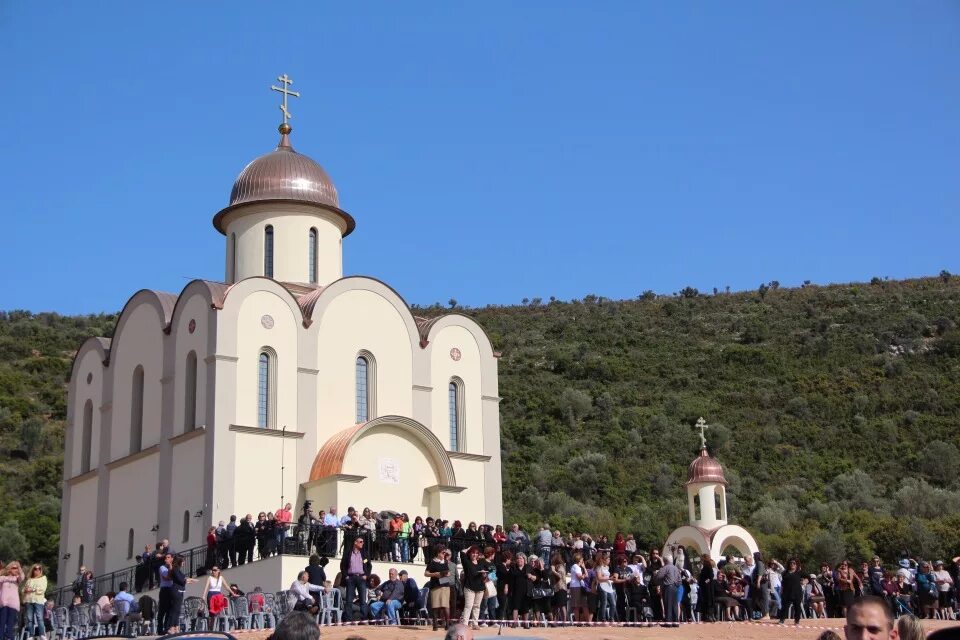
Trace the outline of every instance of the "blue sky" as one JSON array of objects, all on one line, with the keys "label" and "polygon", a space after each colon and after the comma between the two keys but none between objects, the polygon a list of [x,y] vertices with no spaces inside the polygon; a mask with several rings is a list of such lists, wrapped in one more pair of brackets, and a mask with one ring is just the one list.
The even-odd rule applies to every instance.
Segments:
[{"label": "blue sky", "polygon": [[293,104],[294,146],[326,167],[358,227],[344,242],[345,272],[384,278],[412,303],[510,304],[527,297],[633,297],[647,289],[667,294],[685,287],[751,289],[770,279],[790,285],[960,272],[957,243],[960,226],[960,4],[953,2],[624,2],[342,3],[140,2],[49,3],[10,0],[0,3],[0,124],[0,211],[6,224],[7,277],[0,279],[0,308],[73,313],[119,310],[131,294],[142,287],[178,292],[191,278],[223,279],[224,240],[211,224],[244,164],[276,145],[277,95],[267,89],[279,73],[288,73],[304,96]]}]

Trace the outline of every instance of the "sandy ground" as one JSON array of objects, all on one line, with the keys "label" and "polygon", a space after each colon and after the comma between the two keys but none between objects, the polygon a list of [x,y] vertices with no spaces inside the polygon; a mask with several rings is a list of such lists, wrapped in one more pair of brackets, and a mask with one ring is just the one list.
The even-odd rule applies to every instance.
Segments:
[{"label": "sandy ground", "polygon": [[[541,639],[548,640],[615,640],[639,638],[671,638],[675,640],[760,640],[780,638],[795,639],[815,639],[823,629],[831,628],[842,635],[843,619],[819,619],[815,620],[802,620],[798,628],[789,623],[781,627],[775,623],[720,623],[683,625],[679,628],[637,627],[539,628],[528,630],[503,628],[499,640],[514,638],[529,640]],[[321,627],[321,638],[332,640],[346,640],[350,638],[361,638],[365,640],[386,640],[396,638],[414,640],[440,640],[444,637],[440,631],[435,632],[429,627],[346,626],[342,627]],[[237,640],[262,640],[268,634],[260,631],[246,632],[236,632]],[[475,638],[497,638],[497,629],[482,628],[475,632]],[[929,631],[957,624],[935,621],[924,625]]]}]

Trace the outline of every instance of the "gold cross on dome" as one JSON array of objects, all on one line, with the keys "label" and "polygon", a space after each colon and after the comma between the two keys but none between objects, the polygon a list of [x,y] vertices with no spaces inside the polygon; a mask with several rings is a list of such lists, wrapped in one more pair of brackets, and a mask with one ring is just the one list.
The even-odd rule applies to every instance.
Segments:
[{"label": "gold cross on dome", "polygon": [[699,429],[700,433],[701,443],[702,448],[706,448],[705,430],[709,428],[709,426],[706,422],[702,416],[697,420],[695,428]]},{"label": "gold cross on dome", "polygon": [[283,84],[282,88],[272,85],[271,89],[283,94],[283,101],[279,108],[284,113],[284,125],[292,117],[288,110],[288,96],[300,98],[300,92],[289,91],[289,86],[294,82],[285,74],[278,77],[278,81]]}]

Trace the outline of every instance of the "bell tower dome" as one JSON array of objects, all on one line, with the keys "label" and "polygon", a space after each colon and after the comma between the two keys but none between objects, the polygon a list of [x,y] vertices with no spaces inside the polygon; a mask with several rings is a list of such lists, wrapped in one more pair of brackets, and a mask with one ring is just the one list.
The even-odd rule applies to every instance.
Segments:
[{"label": "bell tower dome", "polygon": [[718,460],[709,455],[703,430],[709,427],[701,417],[696,424],[701,431],[701,448],[698,456],[689,464],[687,484],[689,519],[692,526],[707,530],[713,529],[727,524],[727,508],[725,491],[728,484],[725,478],[723,467]]},{"label": "bell tower dome", "polygon": [[288,96],[299,97],[299,93],[288,90],[292,81],[285,74],[277,78],[284,86],[270,88],[284,94],[281,108],[285,120],[279,127],[280,139],[276,149],[255,159],[244,168],[234,183],[228,205],[213,217],[214,227],[226,236],[225,282],[232,283],[252,276],[265,276],[281,281],[322,286],[342,277],[342,239],[355,229],[355,219],[340,208],[337,190],[326,171],[312,159],[294,150],[290,141],[292,128],[287,121],[290,117],[287,105]]}]

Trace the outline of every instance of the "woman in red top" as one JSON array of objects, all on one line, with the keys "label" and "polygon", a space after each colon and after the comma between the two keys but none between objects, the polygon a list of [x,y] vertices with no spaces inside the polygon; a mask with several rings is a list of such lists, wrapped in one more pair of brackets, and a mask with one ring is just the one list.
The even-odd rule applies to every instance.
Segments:
[{"label": "woman in red top", "polygon": [[207,552],[205,566],[208,572],[217,562],[217,542],[216,527],[211,526],[206,537],[207,548]]},{"label": "woman in red top", "polygon": [[498,524],[495,528],[495,530],[492,535],[494,540],[498,546],[507,540],[507,537],[503,529],[503,526]]},{"label": "woman in red top", "polygon": [[626,556],[626,540],[622,532],[617,532],[614,539],[613,544],[613,549],[614,555],[618,560],[620,556],[621,557]]}]

